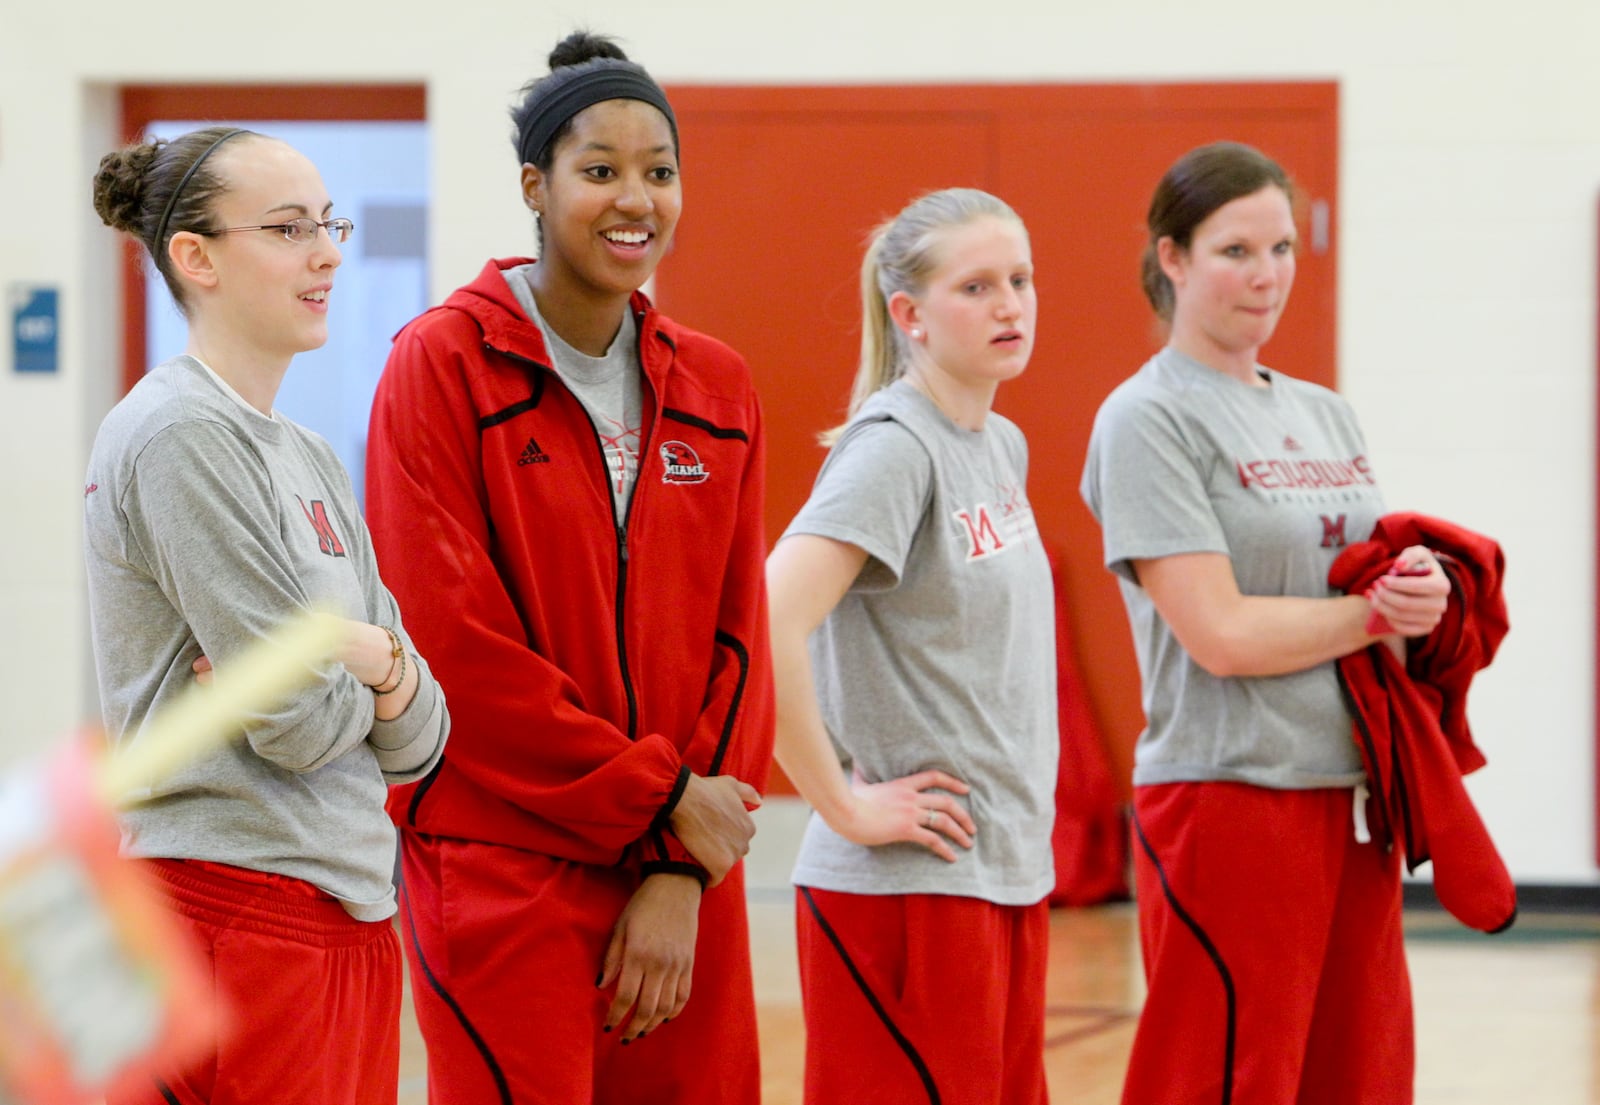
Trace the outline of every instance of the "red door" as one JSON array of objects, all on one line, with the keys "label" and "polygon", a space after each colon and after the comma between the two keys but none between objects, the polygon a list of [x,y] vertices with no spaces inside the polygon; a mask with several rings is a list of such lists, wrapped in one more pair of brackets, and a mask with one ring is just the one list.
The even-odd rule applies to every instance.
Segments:
[{"label": "red door", "polygon": [[1335,255],[1328,230],[1337,184],[1337,85],[1293,84],[713,88],[670,89],[682,136],[685,213],[675,249],[658,275],[658,300],[668,314],[728,341],[749,359],[765,406],[769,453],[768,536],[773,540],[803,503],[823,454],[814,436],[843,417],[859,344],[859,265],[867,232],[922,191],[957,185],[981,187],[1006,199],[1027,223],[1033,242],[1040,300],[1040,336],[1028,373],[1002,389],[997,407],[1020,424],[1030,441],[1029,493],[1046,540],[1059,547],[1073,639],[1116,776],[1126,787],[1133,743],[1143,724],[1131,641],[1114,581],[1101,565],[1099,531],[1076,492],[1093,417],[1102,398],[1158,348],[1162,340],[1138,286],[1145,208],[1159,175],[1193,145],[1225,138],[1254,143],[1286,165],[1303,192],[1302,250],[1293,304],[1267,352],[1268,364],[1297,376],[1333,385],[1336,365]]}]

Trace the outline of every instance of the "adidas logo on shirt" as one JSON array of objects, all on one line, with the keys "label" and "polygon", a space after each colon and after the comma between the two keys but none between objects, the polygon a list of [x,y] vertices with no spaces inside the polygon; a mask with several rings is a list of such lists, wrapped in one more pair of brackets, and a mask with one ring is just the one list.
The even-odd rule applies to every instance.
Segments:
[{"label": "adidas logo on shirt", "polygon": [[551,458],[539,446],[536,440],[530,437],[522,453],[517,462],[518,466],[524,466],[532,464],[549,463]]}]

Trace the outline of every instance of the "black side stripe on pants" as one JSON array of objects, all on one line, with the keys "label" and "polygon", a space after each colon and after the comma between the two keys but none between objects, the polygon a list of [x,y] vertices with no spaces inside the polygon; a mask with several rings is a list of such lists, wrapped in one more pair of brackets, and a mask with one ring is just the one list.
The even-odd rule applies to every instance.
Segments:
[{"label": "black side stripe on pants", "polygon": [[1135,812],[1132,821],[1141,846],[1160,879],[1164,896],[1172,911],[1194,936],[1216,968],[1224,989],[1226,1005],[1226,1020],[1221,1105],[1231,1105],[1237,1025],[1237,1006],[1235,990],[1231,975],[1218,950],[1198,923],[1184,910],[1171,889],[1166,873],[1148,840]]},{"label": "black side stripe on pants", "polygon": [[941,1105],[941,1098],[931,1073],[915,1048],[894,1023],[853,962],[836,933],[823,916],[808,887],[798,887],[799,892],[822,931],[839,956],[843,964],[869,1004],[914,1068],[928,1095],[930,1105]]},{"label": "black side stripe on pants", "polygon": [[181,1105],[175,1094],[165,1082],[159,1078],[154,1078],[153,1080],[163,1100],[170,1105]]},{"label": "black side stripe on pants", "polygon": [[406,814],[408,824],[415,828],[417,815],[420,804],[427,793],[436,782],[444,762],[444,757],[442,753],[439,759],[427,775],[418,785],[414,791]]},{"label": "black side stripe on pants", "polygon": [[715,641],[732,651],[739,663],[739,675],[730,702],[728,711],[715,753],[711,761],[707,774],[713,776],[721,773],[721,766],[726,754],[742,703],[742,698],[749,671],[750,660],[748,651],[740,640],[719,629],[714,634]]},{"label": "black side stripe on pants", "polygon": [[505,1077],[491,1050],[455,1000],[441,985],[432,971],[423,953],[416,935],[416,927],[409,900],[409,894],[402,888],[399,897],[406,911],[408,926],[414,951],[429,986],[453,1013],[484,1061],[496,1085],[501,1105],[513,1105],[513,1100]]}]

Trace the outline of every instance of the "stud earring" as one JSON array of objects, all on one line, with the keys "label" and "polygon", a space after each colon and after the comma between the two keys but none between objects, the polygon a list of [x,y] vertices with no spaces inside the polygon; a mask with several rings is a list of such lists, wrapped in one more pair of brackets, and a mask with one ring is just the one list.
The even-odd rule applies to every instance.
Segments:
[{"label": "stud earring", "polygon": [[922,335],[922,329],[914,327],[909,330],[909,337],[913,340],[921,341]]}]

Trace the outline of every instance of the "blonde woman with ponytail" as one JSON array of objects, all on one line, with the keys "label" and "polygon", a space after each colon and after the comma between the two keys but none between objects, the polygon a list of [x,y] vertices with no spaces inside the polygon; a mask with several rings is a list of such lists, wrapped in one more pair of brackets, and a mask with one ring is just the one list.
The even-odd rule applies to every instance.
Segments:
[{"label": "blonde woman with ponytail", "polygon": [[1017,426],[991,410],[998,386],[1025,370],[1033,346],[1037,308],[1029,239],[1019,217],[1005,203],[979,190],[949,189],[921,197],[876,231],[863,261],[863,344],[847,422],[822,437],[831,448],[811,495],[770,556],[767,568],[777,702],[777,760],[814,808],[794,875],[807,1032],[806,1101],[1046,1101],[1042,1051],[1046,897],[1053,884],[1050,839],[1057,746],[1051,579],[1026,494],[1027,446]]}]

